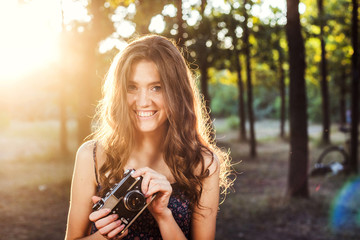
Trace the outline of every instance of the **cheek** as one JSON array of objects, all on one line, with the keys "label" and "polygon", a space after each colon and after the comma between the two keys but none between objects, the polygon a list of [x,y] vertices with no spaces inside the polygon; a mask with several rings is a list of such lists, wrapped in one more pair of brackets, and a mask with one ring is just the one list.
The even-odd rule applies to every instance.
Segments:
[{"label": "cheek", "polygon": [[163,96],[162,95],[158,95],[160,96],[157,96],[154,100],[158,106],[164,109],[167,109],[167,103],[166,105],[165,100]]},{"label": "cheek", "polygon": [[134,95],[132,94],[127,94],[127,101],[128,105],[132,105],[134,103],[135,99]]}]

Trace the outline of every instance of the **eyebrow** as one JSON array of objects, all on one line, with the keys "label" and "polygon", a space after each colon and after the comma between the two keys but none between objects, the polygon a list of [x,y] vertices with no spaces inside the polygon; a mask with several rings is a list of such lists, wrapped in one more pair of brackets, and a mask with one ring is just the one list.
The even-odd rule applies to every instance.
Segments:
[{"label": "eyebrow", "polygon": [[[160,84],[162,83],[159,81],[155,81],[157,82],[151,82],[147,85],[151,85]],[[130,80],[129,79],[128,84],[137,84],[135,81]]]}]

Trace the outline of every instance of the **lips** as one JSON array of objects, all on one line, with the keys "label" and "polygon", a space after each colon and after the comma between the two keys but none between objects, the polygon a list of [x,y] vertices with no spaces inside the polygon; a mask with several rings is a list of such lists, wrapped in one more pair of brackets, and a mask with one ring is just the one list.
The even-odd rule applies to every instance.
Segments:
[{"label": "lips", "polygon": [[136,115],[139,117],[150,117],[154,115],[157,111],[135,111]]}]

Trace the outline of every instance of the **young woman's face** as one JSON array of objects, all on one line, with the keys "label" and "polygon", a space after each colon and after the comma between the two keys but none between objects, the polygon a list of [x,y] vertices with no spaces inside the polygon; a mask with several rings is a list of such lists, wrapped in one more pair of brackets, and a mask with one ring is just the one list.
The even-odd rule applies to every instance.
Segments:
[{"label": "young woman's face", "polygon": [[135,119],[135,125],[137,130],[141,132],[153,132],[157,130],[161,131],[165,129],[165,124],[167,120],[166,108],[163,96],[163,90],[161,85],[160,76],[156,66],[154,62],[147,60],[141,60],[132,66],[132,73],[128,83],[127,84],[127,98],[130,111],[133,115],[132,119]]}]

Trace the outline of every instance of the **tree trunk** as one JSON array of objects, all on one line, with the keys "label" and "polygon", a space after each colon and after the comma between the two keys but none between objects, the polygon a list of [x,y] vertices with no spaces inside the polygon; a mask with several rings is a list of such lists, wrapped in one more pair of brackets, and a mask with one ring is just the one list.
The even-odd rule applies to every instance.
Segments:
[{"label": "tree trunk", "polygon": [[182,0],[176,0],[177,16],[178,30],[176,38],[177,40],[177,45],[181,48],[183,47],[184,43],[183,35],[184,33],[184,23],[182,11]]},{"label": "tree trunk", "polygon": [[280,111],[280,137],[284,139],[285,137],[285,131],[286,113],[286,94],[285,77],[285,73],[283,65],[284,61],[284,57],[282,51],[282,50],[279,45],[278,53],[279,51],[279,86],[281,102]]},{"label": "tree trunk", "polygon": [[358,39],[358,4],[357,0],[352,0],[353,7],[352,18],[352,43],[353,47],[352,64],[352,81],[351,112],[351,134],[350,153],[349,172],[354,173],[358,173],[358,135],[359,113],[359,68]]},{"label": "tree trunk", "polygon": [[66,77],[64,73],[64,69],[62,67],[60,74],[59,73],[60,79],[60,93],[59,97],[60,115],[60,150],[62,154],[67,154],[68,152],[67,135],[68,137],[67,130],[67,120],[66,101],[67,97],[66,96],[66,87],[67,81],[65,81]]},{"label": "tree trunk", "polygon": [[[199,65],[201,76],[200,80],[201,82],[201,92],[202,92],[208,113],[210,113],[210,104],[211,102],[208,90],[208,70],[207,55],[206,50],[201,53],[205,56],[202,56],[200,61],[201,61]],[[206,46],[205,47],[206,49]]]},{"label": "tree trunk", "polygon": [[78,140],[81,144],[87,136],[91,133],[91,126],[92,118],[95,112],[96,98],[96,91],[101,90],[97,87],[100,80],[97,75],[98,49],[98,45],[100,41],[109,35],[114,31],[112,22],[110,21],[107,9],[103,7],[104,3],[104,0],[99,1],[91,1],[88,8],[89,12],[93,17],[86,30],[82,35],[80,46],[82,47],[83,63],[82,73],[78,81],[78,113],[77,117],[78,129]]},{"label": "tree trunk", "polygon": [[339,82],[340,88],[340,101],[339,105],[340,117],[340,126],[346,126],[347,122],[346,115],[346,77],[345,68],[343,68],[341,78]]},{"label": "tree trunk", "polygon": [[[246,8],[244,8],[244,15],[245,19],[244,24],[244,49],[246,58],[246,62],[247,84],[247,107],[249,120],[250,134],[250,156],[252,157],[256,157],[257,153],[256,152],[256,139],[254,125],[255,122],[253,110],[253,92],[252,88],[251,69],[250,55],[249,34],[249,30],[247,26],[248,18],[248,16]],[[244,0],[244,5],[247,5],[247,0]]]},{"label": "tree trunk", "polygon": [[67,154],[68,152],[67,135],[68,137],[67,128],[67,122],[66,101],[66,87],[68,83],[66,80],[67,78],[67,74],[65,73],[67,69],[63,66],[65,64],[66,60],[66,56],[65,56],[67,45],[67,41],[64,21],[63,4],[61,0],[60,4],[61,8],[62,32],[61,30],[60,41],[60,60],[59,67],[60,85],[59,103],[60,113],[60,150],[62,154]]},{"label": "tree trunk", "polygon": [[330,122],[329,99],[328,87],[327,76],[327,65],[326,52],[324,36],[324,29],[325,23],[323,7],[323,0],[318,0],[318,4],[320,23],[320,36],[319,36],[321,44],[321,83],[322,105],[322,109],[323,117],[322,122],[323,128],[322,137],[322,141],[325,145],[330,143]]},{"label": "tree trunk", "polygon": [[239,94],[238,99],[239,102],[238,113],[240,121],[239,137],[240,141],[245,141],[247,140],[246,133],[246,125],[245,127],[246,121],[245,109],[244,96],[244,85],[242,80],[241,71],[241,67],[239,51],[236,48],[235,53],[235,60],[236,68],[238,79],[238,90]]},{"label": "tree trunk", "polygon": [[[206,108],[210,116],[211,110],[210,112],[211,100],[208,91],[208,53],[206,43],[207,39],[203,35],[201,39],[199,39],[199,43],[201,51],[200,50],[201,55],[199,57],[200,64],[199,65],[201,76],[200,81],[201,79],[201,90],[204,97],[205,105],[206,103]],[[206,0],[202,0],[201,3],[201,10],[200,15],[201,13],[202,18],[204,18],[204,12],[206,5],[207,1]],[[210,122],[211,124],[211,119]]]},{"label": "tree trunk", "polygon": [[309,197],[307,172],[308,168],[308,144],[307,121],[307,113],[306,90],[304,74],[305,74],[305,55],[304,42],[301,33],[300,18],[298,10],[299,0],[287,0],[287,19],[286,32],[289,50],[290,72],[289,103],[290,131],[290,152],[289,163],[288,182],[287,195],[290,197]]}]

